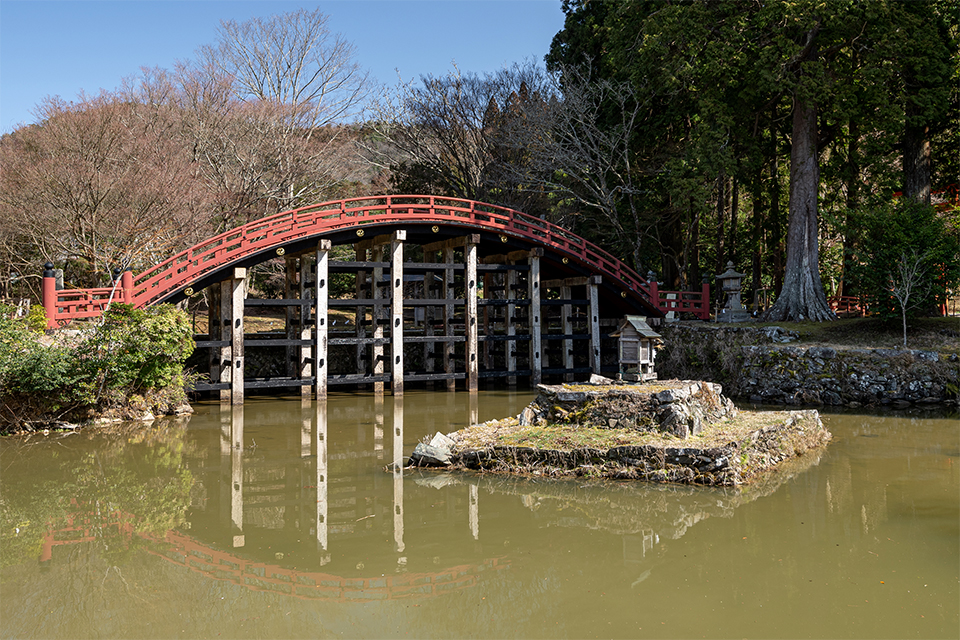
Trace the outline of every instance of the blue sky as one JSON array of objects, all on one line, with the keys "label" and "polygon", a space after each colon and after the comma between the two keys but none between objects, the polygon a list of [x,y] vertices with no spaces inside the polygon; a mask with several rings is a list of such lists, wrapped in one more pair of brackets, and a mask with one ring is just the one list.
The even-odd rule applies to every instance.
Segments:
[{"label": "blue sky", "polygon": [[56,95],[73,101],[82,90],[90,94],[116,88],[124,77],[136,75],[141,67],[171,68],[176,60],[192,58],[197,47],[214,42],[220,19],[240,20],[318,6],[329,16],[331,29],[342,34],[356,46],[358,62],[382,83],[395,84],[397,68],[404,79],[418,78],[422,74],[442,74],[452,69],[454,60],[461,70],[482,73],[528,59],[542,60],[554,35],[562,28],[564,18],[559,0],[344,0],[317,2],[200,0],[129,1],[89,1],[1,0],[0,5],[0,133],[8,133],[21,124],[34,122],[33,111],[44,97]]}]

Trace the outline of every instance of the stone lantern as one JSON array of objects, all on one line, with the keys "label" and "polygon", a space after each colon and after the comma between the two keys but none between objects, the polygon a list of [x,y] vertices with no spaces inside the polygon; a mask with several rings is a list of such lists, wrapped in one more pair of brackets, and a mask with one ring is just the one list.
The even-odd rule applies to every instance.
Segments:
[{"label": "stone lantern", "polygon": [[717,322],[742,322],[750,319],[750,313],[742,304],[740,299],[742,278],[746,275],[734,270],[733,262],[729,261],[725,272],[716,276],[722,291],[727,297],[726,305],[717,312]]},{"label": "stone lantern", "polygon": [[617,330],[609,336],[618,338],[619,363],[620,373],[619,378],[623,380],[644,382],[657,379],[657,375],[654,369],[654,363],[656,355],[656,348],[662,341],[660,334],[656,333],[646,322],[646,317],[642,316],[627,315],[621,323]]}]

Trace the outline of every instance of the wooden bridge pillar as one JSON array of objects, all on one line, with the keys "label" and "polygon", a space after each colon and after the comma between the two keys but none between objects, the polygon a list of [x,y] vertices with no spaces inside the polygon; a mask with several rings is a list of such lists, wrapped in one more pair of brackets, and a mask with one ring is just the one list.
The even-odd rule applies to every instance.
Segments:
[{"label": "wooden bridge pillar", "polygon": [[455,388],[454,369],[454,351],[455,347],[453,323],[455,311],[454,249],[462,247],[464,258],[464,327],[466,386],[468,390],[475,391],[478,387],[479,367],[478,272],[478,246],[480,242],[479,233],[423,245],[424,254],[435,252],[442,252],[444,260],[443,293],[443,313],[444,335],[443,362],[445,374],[451,375],[446,379],[447,389],[452,392]]},{"label": "wooden bridge pillar", "polygon": [[[425,341],[423,347],[423,355],[424,369],[427,374],[434,374],[435,366],[436,342]],[[437,315],[435,307],[431,306],[425,306],[423,315],[425,339],[435,336],[435,322]],[[438,299],[434,271],[425,271],[423,286],[423,299]],[[427,259],[431,252],[424,251],[424,261],[433,262]],[[426,383],[429,389],[434,389],[434,380]]]},{"label": "wooden bridge pillar", "polygon": [[[366,323],[366,307],[362,306],[358,306],[355,314],[356,336],[358,342],[355,347],[356,351],[356,369],[357,373],[366,371],[366,366],[365,362],[367,349],[366,344],[362,341],[366,336],[365,321]],[[362,270],[357,273],[356,280],[356,299],[361,300],[367,297],[366,286],[367,272]],[[355,260],[358,262],[366,262],[367,252],[365,248],[355,247]]]},{"label": "wooden bridge pillar", "polygon": [[[373,308],[373,336],[375,340],[372,350],[373,372],[374,376],[382,376],[384,372],[384,350],[383,346],[384,332],[383,328],[385,320],[382,300],[381,285],[383,278],[383,269],[382,265],[384,250],[382,244],[378,244],[373,247],[372,256],[375,265],[372,272],[371,296],[374,301]],[[382,380],[376,380],[374,384],[374,392],[381,395],[384,391],[384,384]]]},{"label": "wooden bridge pillar", "polygon": [[[297,287],[298,265],[298,260],[296,256],[286,255],[284,261],[284,299],[290,300],[301,297],[303,289],[302,284],[304,279],[301,273],[300,280],[301,286]],[[297,328],[297,322],[301,318],[300,309],[290,306],[285,306],[285,336],[287,340],[294,340],[299,338],[299,332]],[[299,349],[295,346],[285,346],[285,365],[283,369],[287,377],[293,378],[297,376],[298,370]]]},{"label": "wooden bridge pillar", "polygon": [[[570,370],[574,368],[574,363],[573,340],[567,337],[562,340],[562,356],[561,360],[565,369]],[[568,303],[561,306],[561,330],[563,335],[568,336],[573,333],[572,312],[572,305]],[[561,299],[568,301],[572,299],[572,288],[568,285],[560,286],[561,294]],[[563,375],[565,381],[570,382],[574,380],[574,375],[571,371]]]},{"label": "wooden bridge pillar", "polygon": [[[374,325],[373,336],[375,340],[372,351],[373,365],[373,375],[382,377],[385,371],[384,362],[385,325],[390,325],[390,354],[391,390],[396,395],[402,395],[403,389],[403,246],[406,239],[406,230],[398,230],[392,234],[379,236],[357,243],[357,252],[372,249],[374,266],[371,293],[374,311]],[[383,267],[386,247],[389,247],[390,280],[386,282],[390,292],[389,297],[384,297],[382,290],[384,283],[384,271]],[[384,390],[383,380],[378,380],[374,382],[375,394],[382,394]],[[387,300],[391,307],[389,315],[384,308]]]},{"label": "wooden bridge pillar", "polygon": [[[517,270],[511,269],[505,273],[505,286],[506,296],[508,300],[505,313],[506,329],[508,338],[506,342],[506,364],[508,372],[515,372],[517,368],[516,343],[515,339],[516,335],[516,325],[515,321],[516,307],[513,301],[515,299],[517,282]],[[517,381],[517,376],[508,376],[508,385],[512,387],[516,387]]]},{"label": "wooden bridge pillar", "polygon": [[326,401],[328,390],[328,335],[329,331],[328,322],[329,274],[329,252],[331,248],[331,241],[325,239],[320,241],[316,250],[315,263],[314,294],[316,307],[315,324],[316,337],[315,341],[316,351],[313,358],[314,393],[318,402]]},{"label": "wooden bridge pillar", "polygon": [[529,252],[528,295],[530,302],[529,314],[530,350],[531,385],[536,386],[542,382],[541,310],[540,285],[540,258],[543,254],[543,249],[533,249]]},{"label": "wooden bridge pillar", "polygon": [[478,389],[478,350],[478,283],[477,236],[470,236],[464,248],[466,266],[465,291],[465,323],[467,378],[467,390],[473,392]]},{"label": "wooden bridge pillar", "polygon": [[[455,289],[454,284],[454,247],[447,246],[442,249],[445,267],[444,271],[442,291],[444,299],[447,301],[443,308],[443,326],[444,336],[448,338],[453,335],[453,328]],[[443,343],[443,366],[445,374],[454,374],[454,369],[453,359],[455,346],[454,342],[448,340]],[[455,391],[456,380],[451,377],[446,380],[446,387],[448,391]]]},{"label": "wooden bridge pillar", "polygon": [[602,276],[590,276],[587,286],[589,305],[590,345],[590,364],[593,374],[601,375],[600,340],[599,307],[598,286],[602,280]]},{"label": "wooden bridge pillar", "polygon": [[[301,301],[314,300],[310,305],[301,304],[296,310],[299,326],[297,332],[301,345],[294,352],[297,357],[297,376],[302,380],[310,378],[315,372],[312,343],[311,314],[312,307],[316,304],[317,282],[316,273],[312,283],[309,278],[311,270],[316,271],[316,257],[303,254],[299,259],[299,297]],[[316,382],[314,377],[314,385],[301,384],[300,389],[301,399],[306,402],[312,398]]]},{"label": "wooden bridge pillar", "polygon": [[[494,278],[492,274],[486,272],[483,276],[483,299],[488,300],[494,298],[492,291]],[[484,336],[491,336],[491,306],[485,305],[482,313],[483,319],[482,323]],[[491,353],[491,345],[489,341],[484,341],[483,346],[483,364],[485,369],[489,370],[493,368]]]},{"label": "wooden bridge pillar", "polygon": [[398,396],[403,394],[404,385],[403,372],[404,363],[403,320],[403,246],[406,236],[406,230],[399,230],[394,233],[390,243],[392,292],[391,297],[391,386],[393,395]]},{"label": "wooden bridge pillar", "polygon": [[219,316],[221,332],[218,339],[229,344],[219,347],[220,365],[219,382],[229,383],[231,388],[220,390],[220,400],[222,404],[243,405],[244,397],[244,345],[243,341],[244,327],[244,301],[246,272],[246,268],[234,268],[231,277],[214,286],[219,288]]},{"label": "wooden bridge pillar", "polygon": [[[208,341],[223,341],[224,329],[221,312],[221,299],[222,283],[217,283],[207,288],[208,302]],[[226,364],[225,356],[227,352],[224,347],[214,347],[208,350],[208,360],[209,378],[211,383],[217,383],[221,382]],[[222,400],[229,397],[221,392],[220,396]]]}]

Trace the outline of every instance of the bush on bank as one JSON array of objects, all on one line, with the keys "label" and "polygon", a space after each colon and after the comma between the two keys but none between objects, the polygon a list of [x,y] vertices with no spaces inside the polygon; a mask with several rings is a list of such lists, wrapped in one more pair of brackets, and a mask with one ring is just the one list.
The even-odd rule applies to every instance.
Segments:
[{"label": "bush on bank", "polygon": [[0,431],[22,430],[62,422],[81,422],[108,413],[121,417],[137,417],[147,412],[166,413],[186,402],[184,363],[195,347],[187,314],[170,305],[161,305],[145,310],[114,303],[97,324],[70,337],[61,332],[49,339],[26,319],[13,318],[9,308],[0,308]]}]

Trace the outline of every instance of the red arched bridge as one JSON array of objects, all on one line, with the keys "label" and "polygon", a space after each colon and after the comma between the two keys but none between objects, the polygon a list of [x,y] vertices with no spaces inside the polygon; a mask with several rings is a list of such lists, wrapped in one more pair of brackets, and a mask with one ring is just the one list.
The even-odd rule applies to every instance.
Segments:
[{"label": "red arched bridge", "polygon": [[[561,373],[568,379],[579,373],[601,371],[600,326],[632,313],[657,318],[670,311],[685,312],[707,319],[709,292],[663,292],[605,250],[550,222],[507,208],[474,201],[435,196],[404,195],[337,200],[279,213],[214,236],[137,275],[126,271],[114,287],[57,291],[52,266],[44,273],[43,298],[49,328],[74,319],[98,317],[110,302],[122,302],[141,308],[164,302],[178,302],[209,289],[210,334],[196,344],[212,349],[210,380],[200,388],[230,390],[235,403],[243,389],[287,385],[326,391],[321,378],[332,383],[391,383],[395,393],[403,388],[403,348],[422,342],[422,356],[414,356],[419,371],[407,375],[406,380],[465,380],[474,389],[478,377],[527,377],[537,383],[543,373]],[[254,376],[243,367],[242,309],[253,306],[286,306],[285,338],[247,338],[246,346],[283,347],[287,350],[287,375]],[[245,269],[282,256],[288,266],[284,299],[253,301],[246,298]],[[329,348],[348,346],[356,350],[356,371],[324,374]],[[331,299],[327,290],[329,273],[355,274],[355,298]],[[355,319],[352,336],[341,336],[326,319],[331,306],[352,308]],[[333,245],[353,245],[354,261],[331,260],[327,254]],[[528,342],[530,351],[518,361],[517,344]],[[590,349],[573,350],[575,340],[590,341]],[[552,354],[543,353],[543,342],[556,343]],[[393,348],[389,362],[382,350],[388,343]],[[451,360],[464,360],[460,370]]]}]

